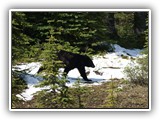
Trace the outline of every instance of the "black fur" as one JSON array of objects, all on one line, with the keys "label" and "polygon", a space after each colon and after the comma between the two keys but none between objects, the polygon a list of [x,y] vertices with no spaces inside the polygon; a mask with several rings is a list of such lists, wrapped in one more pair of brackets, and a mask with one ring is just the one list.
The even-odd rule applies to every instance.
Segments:
[{"label": "black fur", "polygon": [[85,68],[85,66],[89,67],[93,67],[94,68],[95,66],[91,59],[87,56],[86,55],[82,55],[69,52],[62,50],[58,53],[58,58],[66,65],[65,68],[64,72],[65,72],[67,75],[69,71],[75,68],[76,68],[80,71],[79,72],[83,78],[83,79],[87,81],[92,81],[88,79],[86,75]]}]

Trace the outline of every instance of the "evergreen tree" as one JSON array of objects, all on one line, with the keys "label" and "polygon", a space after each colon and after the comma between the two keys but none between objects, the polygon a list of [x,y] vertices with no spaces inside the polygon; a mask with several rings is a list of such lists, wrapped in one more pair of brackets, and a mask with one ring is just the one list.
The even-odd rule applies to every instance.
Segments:
[{"label": "evergreen tree", "polygon": [[62,44],[66,44],[68,51],[83,52],[91,52],[95,51],[92,49],[97,47],[96,46],[100,44],[101,42],[106,40],[106,36],[105,31],[106,29],[104,20],[105,16],[105,13],[97,13],[79,12],[55,12],[57,13],[53,13],[53,16],[51,20],[48,20],[50,26],[54,26],[53,30],[51,32],[53,31],[54,32],[49,34],[52,34],[57,39],[57,43]]},{"label": "evergreen tree", "polygon": [[[59,68],[62,66],[61,61],[59,61],[57,57],[57,53],[62,47],[61,43],[60,45],[56,38],[57,32],[54,32],[54,25],[53,28],[50,29],[50,33],[51,35],[49,39],[48,40],[47,38],[45,43],[43,43],[43,49],[44,49],[41,53],[40,58],[42,59],[43,71],[41,71],[47,75],[43,76],[44,80],[38,86],[42,87],[46,86],[50,86],[48,90],[44,90],[40,92],[37,93],[37,103],[38,101],[37,107],[44,108],[65,108],[69,106],[71,101],[71,99],[69,95],[68,94],[68,87],[66,86],[66,82],[67,82],[64,78],[59,76]],[[50,98],[47,97],[50,96]],[[43,100],[42,98],[43,95]]]},{"label": "evergreen tree", "polygon": [[115,14],[116,22],[116,27],[118,34],[118,36],[121,38],[118,40],[118,44],[119,44],[127,48],[130,48],[132,45],[133,47],[133,45],[135,41],[134,29],[133,28],[134,22],[133,24],[134,20],[134,13],[132,12],[127,13],[129,12],[123,12],[119,13],[119,12]]},{"label": "evergreen tree", "polygon": [[[11,31],[12,29],[12,41],[11,39],[12,45],[12,49],[11,47],[12,53],[11,57],[12,59],[12,66],[16,65],[16,64],[30,60],[32,58],[29,58],[30,54],[30,43],[33,42],[33,39],[29,36],[26,34],[25,35],[25,30],[26,28],[32,26],[27,22],[26,21],[26,15],[22,12],[12,12]],[[18,101],[21,102],[16,96],[16,95],[21,93],[23,90],[27,88],[25,81],[20,78],[20,72],[14,71],[12,69],[11,77],[12,79],[11,84],[12,94],[11,92],[12,100],[12,108],[16,107]]]},{"label": "evergreen tree", "polygon": [[143,48],[145,41],[145,35],[144,31],[146,30],[146,25],[145,21],[147,13],[148,12],[118,12],[116,13],[115,14],[115,24],[119,38],[118,43],[119,44],[124,47],[127,48]]},{"label": "evergreen tree", "polygon": [[22,12],[12,12],[12,64],[16,64],[18,62],[24,62],[29,56],[30,47],[30,43],[34,41],[31,37],[26,34],[25,35],[25,31],[26,27],[30,27],[30,24],[25,20],[27,19],[25,14]]},{"label": "evergreen tree", "polygon": [[114,12],[112,13],[108,13],[106,19],[107,23],[105,24],[107,24],[107,28],[108,34],[110,39],[114,40],[118,40],[119,38],[119,36],[117,32],[116,26],[116,22],[115,13]]}]

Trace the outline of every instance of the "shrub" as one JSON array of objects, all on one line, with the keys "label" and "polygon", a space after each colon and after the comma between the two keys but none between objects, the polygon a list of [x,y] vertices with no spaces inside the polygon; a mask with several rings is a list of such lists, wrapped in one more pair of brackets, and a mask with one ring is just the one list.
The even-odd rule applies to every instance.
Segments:
[{"label": "shrub", "polygon": [[126,76],[126,78],[132,82],[132,83],[142,85],[148,85],[148,69],[149,71],[148,66],[148,56],[143,56],[145,57],[139,58],[137,59],[136,64],[125,67],[124,72]]}]

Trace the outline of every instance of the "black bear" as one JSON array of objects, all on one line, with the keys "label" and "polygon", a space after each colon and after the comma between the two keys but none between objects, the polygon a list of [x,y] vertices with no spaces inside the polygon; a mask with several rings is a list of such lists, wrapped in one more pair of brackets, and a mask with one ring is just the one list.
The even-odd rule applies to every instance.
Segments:
[{"label": "black bear", "polygon": [[64,72],[67,74],[65,75],[67,75],[69,71],[75,68],[77,68],[80,74],[83,78],[83,79],[87,81],[92,81],[88,79],[85,72],[85,66],[89,67],[93,67],[94,68],[95,66],[91,59],[87,56],[86,55],[82,55],[69,52],[62,50],[58,53],[58,58],[62,61],[64,61],[62,62],[66,65],[65,68]]}]

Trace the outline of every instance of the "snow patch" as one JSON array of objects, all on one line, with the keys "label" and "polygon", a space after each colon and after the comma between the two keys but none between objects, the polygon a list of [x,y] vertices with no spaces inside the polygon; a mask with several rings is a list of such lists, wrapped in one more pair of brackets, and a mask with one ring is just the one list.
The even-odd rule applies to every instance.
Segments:
[{"label": "snow patch", "polygon": [[126,49],[116,44],[115,44],[112,46],[116,49],[114,50],[117,55],[119,56],[123,55],[128,56],[136,57],[140,56],[140,52],[143,50],[137,49],[131,49],[133,50],[129,49]]},{"label": "snow patch", "polygon": [[32,75],[36,74],[41,66],[42,66],[40,62],[33,62],[31,63],[23,63],[19,65],[14,66],[13,69],[14,70],[16,70],[21,71],[26,70],[27,73]]},{"label": "snow patch", "polygon": [[[115,52],[107,53],[105,55],[101,56],[94,56],[93,59],[93,63],[95,64],[95,68],[93,68],[85,67],[88,79],[91,79],[93,82],[89,84],[90,83],[84,83],[87,82],[83,80],[79,73],[77,69],[74,69],[69,72],[66,79],[70,82],[66,83],[67,86],[72,87],[78,79],[80,79],[82,85],[99,85],[103,83],[103,82],[107,82],[111,80],[109,79],[120,79],[125,77],[123,73],[124,67],[126,67],[128,65],[134,65],[133,63],[131,64],[131,57],[136,57],[134,58],[141,56],[140,54],[141,50],[139,49],[134,49],[132,50],[126,49],[116,44],[113,45]],[[27,89],[22,93],[16,96],[24,100],[30,100],[33,98],[33,94],[44,89],[49,89],[49,87],[38,88],[34,86],[36,85],[42,81],[43,81],[43,78],[36,75],[41,66],[42,66],[40,62],[31,62],[33,63],[17,65],[13,67],[13,70],[20,70],[18,71],[26,70],[27,72],[27,74],[23,74],[21,77],[26,81],[28,85],[28,89]],[[60,68],[59,71],[59,77],[60,79],[63,73],[64,69],[64,68]],[[122,55],[125,56],[129,57],[126,59],[123,58]]]},{"label": "snow patch", "polygon": [[18,96],[19,98],[24,100],[25,101],[31,100],[32,99],[34,95],[33,94],[39,91],[46,89],[51,89],[47,86],[42,88],[43,87],[39,88],[41,87],[35,87],[34,84],[32,85],[28,85],[28,89],[27,89],[23,92],[21,94],[17,94],[17,98]]}]

